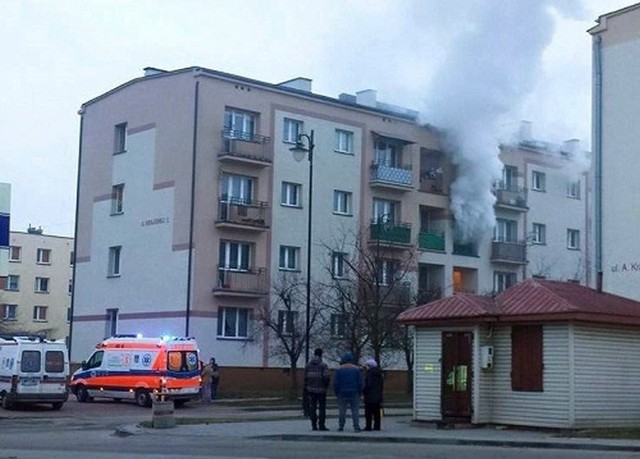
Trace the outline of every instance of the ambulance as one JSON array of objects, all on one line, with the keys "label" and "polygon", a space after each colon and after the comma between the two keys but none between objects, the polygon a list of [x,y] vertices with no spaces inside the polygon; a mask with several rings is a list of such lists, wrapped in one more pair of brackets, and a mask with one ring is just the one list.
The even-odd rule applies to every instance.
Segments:
[{"label": "ambulance", "polygon": [[51,403],[54,410],[60,410],[68,398],[67,386],[69,373],[68,349],[64,340],[49,340],[41,337],[11,336],[0,338],[0,396],[1,404],[4,409],[11,409],[18,403]]},{"label": "ambulance", "polygon": [[133,335],[117,335],[98,343],[93,353],[71,377],[70,388],[79,402],[88,402],[96,398],[109,398],[118,401],[124,399],[134,400],[139,406],[151,406],[154,398],[172,400],[178,405],[198,398],[200,387],[200,368],[198,346],[194,338],[178,338],[174,337],[146,338]]}]

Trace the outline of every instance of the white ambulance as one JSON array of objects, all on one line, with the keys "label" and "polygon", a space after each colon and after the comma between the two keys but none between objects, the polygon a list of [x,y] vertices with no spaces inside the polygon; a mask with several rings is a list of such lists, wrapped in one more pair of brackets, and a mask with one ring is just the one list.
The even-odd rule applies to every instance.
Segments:
[{"label": "white ambulance", "polygon": [[70,387],[79,402],[88,402],[96,398],[110,398],[116,400],[126,399],[133,400],[140,406],[151,406],[154,397],[162,396],[174,401],[176,405],[198,398],[200,387],[200,369],[197,344],[194,338],[161,337],[155,338],[138,337],[134,335],[121,335],[106,339],[98,344],[92,354],[71,377]]},{"label": "white ambulance", "polygon": [[63,340],[50,340],[37,337],[23,337],[22,336],[0,338],[0,398],[3,409],[12,409],[16,403],[51,403],[54,410],[59,410],[68,399],[68,392],[67,388],[69,369],[68,348]]}]

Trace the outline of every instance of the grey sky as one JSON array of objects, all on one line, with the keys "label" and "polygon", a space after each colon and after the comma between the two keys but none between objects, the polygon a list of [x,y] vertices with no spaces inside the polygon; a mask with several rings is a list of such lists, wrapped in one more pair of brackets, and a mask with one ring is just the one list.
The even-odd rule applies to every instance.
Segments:
[{"label": "grey sky", "polygon": [[[430,85],[454,49],[458,38],[475,25],[469,18],[486,3],[505,0],[338,0],[256,1],[140,0],[28,1],[0,0],[2,67],[0,74],[0,109],[2,114],[0,156],[0,181],[12,184],[11,230],[25,230],[29,224],[42,227],[48,234],[73,235],[79,120],[77,112],[81,104],[119,84],[141,75],[145,66],[173,69],[197,65],[275,83],[299,76],[312,77],[314,92],[335,97],[341,93],[376,88],[379,100],[420,110],[428,117]],[[532,120],[534,137],[558,141],[579,137],[586,149],[590,142],[591,41],[586,31],[599,15],[633,4],[633,0],[565,0],[556,2],[563,10],[551,9],[555,27],[526,96],[515,101],[501,125],[515,127],[520,119]],[[525,13],[520,26],[526,30],[529,18]],[[504,62],[505,67],[522,63]]]}]

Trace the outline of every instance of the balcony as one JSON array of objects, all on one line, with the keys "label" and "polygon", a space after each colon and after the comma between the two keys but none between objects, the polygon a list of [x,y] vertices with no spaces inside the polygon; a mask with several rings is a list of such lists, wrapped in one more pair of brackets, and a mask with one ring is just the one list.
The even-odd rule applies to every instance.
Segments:
[{"label": "balcony", "polygon": [[402,190],[410,190],[412,187],[412,170],[411,165],[404,165],[394,166],[378,163],[374,161],[371,166],[370,186],[384,187]]},{"label": "balcony", "polygon": [[454,242],[453,247],[453,254],[456,255],[466,256],[473,257],[478,257],[477,248],[474,243],[458,243]]},{"label": "balcony", "polygon": [[218,273],[218,278],[216,286],[213,289],[214,296],[254,297],[260,297],[268,294],[269,289],[267,281],[267,272],[266,268],[261,268],[250,270],[231,269],[220,267]]},{"label": "balcony", "polygon": [[502,187],[498,186],[493,190],[496,197],[496,206],[503,208],[521,211],[527,211],[527,196],[526,189],[522,187]]},{"label": "balcony", "polygon": [[221,150],[218,155],[219,160],[239,162],[260,167],[265,167],[271,165],[273,161],[273,154],[270,137],[263,136],[236,130],[224,129],[221,133],[222,141]]},{"label": "balcony", "polygon": [[420,231],[418,235],[418,246],[420,249],[427,250],[445,252],[445,232],[430,232]]},{"label": "balcony", "polygon": [[493,241],[492,246],[491,261],[495,262],[515,264],[526,264],[526,243],[522,242],[511,242]]},{"label": "balcony", "polygon": [[438,287],[427,289],[418,289],[417,298],[417,304],[420,305],[428,303],[442,298],[442,289]]},{"label": "balcony", "polygon": [[398,247],[405,248],[411,245],[411,223],[400,223],[384,222],[382,223],[372,223],[370,231],[370,244],[378,244],[387,247]]},{"label": "balcony", "polygon": [[216,227],[221,228],[243,229],[259,231],[264,231],[269,228],[269,222],[267,221],[268,213],[268,203],[260,201],[249,201],[233,198],[219,198],[218,207],[217,219],[215,223]]}]

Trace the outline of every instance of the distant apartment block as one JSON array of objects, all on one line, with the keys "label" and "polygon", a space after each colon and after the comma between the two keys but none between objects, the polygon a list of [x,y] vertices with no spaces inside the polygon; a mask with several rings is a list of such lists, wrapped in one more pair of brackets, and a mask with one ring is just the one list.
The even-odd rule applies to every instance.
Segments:
[{"label": "distant apartment block", "polygon": [[[11,192],[11,188],[10,184],[4,183],[0,183],[0,292],[4,287],[8,273],[9,240],[10,224],[10,214]],[[2,299],[0,296],[0,304],[2,304]]]}]

